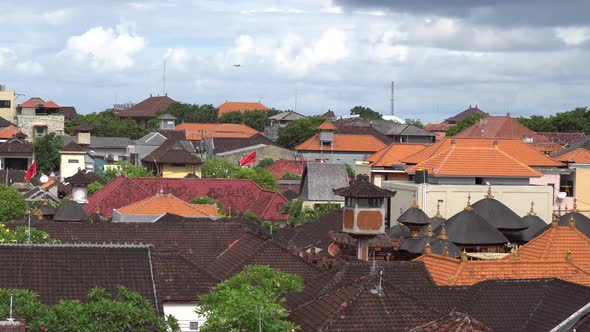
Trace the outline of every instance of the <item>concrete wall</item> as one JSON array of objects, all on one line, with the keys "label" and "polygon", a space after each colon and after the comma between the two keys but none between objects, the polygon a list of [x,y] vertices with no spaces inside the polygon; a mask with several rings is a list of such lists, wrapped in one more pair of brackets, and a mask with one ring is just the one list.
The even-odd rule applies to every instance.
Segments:
[{"label": "concrete wall", "polygon": [[[418,185],[410,182],[386,181],[382,183],[383,188],[397,191],[396,195],[391,200],[391,217],[394,222],[406,210],[411,206],[415,192],[418,205],[431,217],[436,214],[437,203],[440,199],[440,211],[444,218],[448,218],[463,210],[467,203],[467,198],[470,194],[472,204],[484,197],[488,190],[488,186],[482,185],[444,185],[422,184]],[[531,200],[535,203],[534,209],[538,216],[546,222],[550,224],[553,205],[553,189],[548,186],[520,185],[499,185],[492,187],[492,193],[495,198],[507,206],[520,216],[524,216],[529,211]]]},{"label": "concrete wall", "polygon": [[206,320],[206,316],[197,314],[195,311],[198,306],[198,303],[180,303],[166,302],[163,304],[164,316],[172,315],[178,320],[179,326],[182,332],[188,332],[199,331],[189,329],[190,322],[198,322],[199,328],[204,324]]},{"label": "concrete wall", "polygon": [[[588,216],[590,216],[590,165],[585,165],[576,167],[575,186],[576,195],[577,203],[577,208],[583,213]],[[570,209],[573,205],[573,202],[569,205]]]},{"label": "concrete wall", "polygon": [[345,202],[344,203],[344,198],[342,198],[342,201],[304,201],[302,205],[302,208],[306,208],[307,207],[312,208],[317,204],[337,204],[341,207],[343,207]]},{"label": "concrete wall", "polygon": [[[434,184],[442,184],[457,185],[461,184],[466,185],[476,185],[476,177],[437,177],[429,176],[429,183]],[[498,178],[488,177],[490,178],[482,177],[482,184],[489,183],[493,185],[525,185],[530,183],[530,178]]]},{"label": "concrete wall", "polygon": [[358,152],[344,152],[324,151],[323,153],[317,152],[299,151],[304,158],[308,160],[324,160],[329,163],[346,163],[355,168],[355,162],[364,160],[368,157],[374,153],[370,152],[366,153]]},{"label": "concrete wall", "polygon": [[21,114],[17,116],[17,124],[20,129],[24,133],[29,136],[29,139],[33,139],[33,126],[47,126],[47,133],[55,133],[58,135],[64,135],[64,116],[60,114],[50,115],[31,115]]},{"label": "concrete wall", "polygon": [[160,170],[162,173],[162,177],[167,178],[183,178],[190,173],[193,173],[193,168],[195,173],[199,177],[201,177],[201,165],[193,165],[185,164],[182,166],[176,166],[172,164],[161,164],[161,169]]},{"label": "concrete wall", "polygon": [[85,153],[74,153],[70,152],[68,153],[60,152],[60,175],[62,179],[69,177],[77,173],[79,169],[85,169]]},{"label": "concrete wall", "polygon": [[15,120],[16,114],[16,96],[14,91],[0,91],[0,101],[6,101],[10,102],[10,107],[8,108],[0,108],[0,117],[1,117],[13,123],[15,123],[16,119]]},{"label": "concrete wall", "polygon": [[257,165],[260,161],[266,158],[271,158],[276,161],[280,159],[289,160],[294,160],[295,158],[293,151],[276,146],[260,144],[254,146],[236,150],[229,151],[217,154],[216,157],[224,159],[228,161],[233,164],[237,164],[239,160],[254,151],[257,151],[256,161],[253,166]]}]

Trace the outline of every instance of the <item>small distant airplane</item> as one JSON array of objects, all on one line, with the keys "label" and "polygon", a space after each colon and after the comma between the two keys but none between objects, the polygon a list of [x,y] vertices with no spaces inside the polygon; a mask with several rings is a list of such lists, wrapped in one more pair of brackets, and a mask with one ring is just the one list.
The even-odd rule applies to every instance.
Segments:
[{"label": "small distant airplane", "polygon": [[238,64],[234,64],[234,67],[239,67],[242,65]]}]

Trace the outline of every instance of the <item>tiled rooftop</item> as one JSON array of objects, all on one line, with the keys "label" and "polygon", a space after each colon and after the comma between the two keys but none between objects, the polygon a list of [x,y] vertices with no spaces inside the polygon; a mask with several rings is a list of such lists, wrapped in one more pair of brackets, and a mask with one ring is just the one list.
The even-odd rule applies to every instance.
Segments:
[{"label": "tiled rooftop", "polygon": [[385,144],[373,136],[369,135],[349,135],[333,134],[333,146],[328,145],[320,146],[319,134],[310,138],[296,147],[295,150],[302,151],[322,151],[355,152],[376,152],[386,147]]},{"label": "tiled rooftop", "polygon": [[268,108],[260,102],[226,102],[218,106],[218,116],[220,117],[224,114],[230,112],[239,111],[243,113],[248,110],[252,111],[253,110],[267,110]]},{"label": "tiled rooftop", "polygon": [[165,195],[157,194],[156,195],[120,208],[116,209],[120,214],[143,215],[160,215],[166,213],[173,213],[180,216],[187,217],[201,217],[216,216],[218,215],[216,206],[213,204],[191,204],[176,197],[170,194]]},{"label": "tiled rooftop", "polygon": [[248,138],[258,133],[255,129],[242,124],[235,124],[223,123],[219,124],[215,123],[183,123],[176,126],[176,130],[185,130],[187,139],[193,141],[200,141],[204,138]]},{"label": "tiled rooftop", "polygon": [[392,143],[385,148],[368,157],[366,160],[370,162],[372,167],[391,167],[394,165],[402,165],[401,160],[407,157],[415,154],[428,146],[425,144],[396,143]]}]

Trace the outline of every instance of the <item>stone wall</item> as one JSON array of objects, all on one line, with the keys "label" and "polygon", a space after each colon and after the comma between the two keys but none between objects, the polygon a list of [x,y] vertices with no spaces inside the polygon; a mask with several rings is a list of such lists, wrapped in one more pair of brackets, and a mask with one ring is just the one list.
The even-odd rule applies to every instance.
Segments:
[{"label": "stone wall", "polygon": [[55,133],[58,135],[64,135],[64,116],[60,114],[50,115],[32,115],[19,114],[17,117],[17,124],[21,131],[28,136],[29,139],[33,140],[33,126],[47,126],[47,133]]}]

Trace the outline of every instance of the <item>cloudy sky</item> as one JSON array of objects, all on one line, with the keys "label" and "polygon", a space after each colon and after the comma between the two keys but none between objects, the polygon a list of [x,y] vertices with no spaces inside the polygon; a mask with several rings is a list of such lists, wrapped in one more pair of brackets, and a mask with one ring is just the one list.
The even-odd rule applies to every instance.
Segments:
[{"label": "cloudy sky", "polygon": [[83,113],[101,111],[116,102],[139,102],[151,94],[163,94],[163,63],[166,58],[166,92],[177,101],[218,105],[226,100],[241,101],[260,101],[269,107],[293,109],[305,114],[321,114],[329,108],[342,115],[355,105],[368,106],[384,114],[390,111],[390,81],[395,80],[395,114],[403,118],[419,118],[426,122],[437,122],[474,104],[488,112],[499,115],[509,112],[513,115],[549,114],[587,105],[590,77],[590,2],[583,0],[554,1],[496,0],[422,0],[326,0],[192,1],[174,0],[146,1],[0,0],[0,83],[24,95],[19,102],[35,95],[62,105],[74,105]]}]

